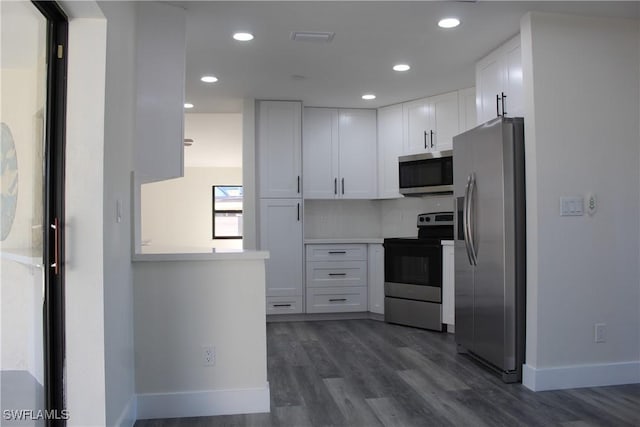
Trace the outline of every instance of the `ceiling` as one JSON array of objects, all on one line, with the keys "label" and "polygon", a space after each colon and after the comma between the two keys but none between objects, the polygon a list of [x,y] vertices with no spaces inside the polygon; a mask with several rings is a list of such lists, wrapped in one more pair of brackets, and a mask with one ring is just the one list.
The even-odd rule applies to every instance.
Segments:
[{"label": "ceiling", "polygon": [[[231,2],[181,2],[187,13],[186,101],[196,106],[188,112],[241,112],[241,98],[302,100],[305,105],[362,108],[373,108],[474,85],[474,63],[519,30],[520,18],[529,10],[618,17],[638,17],[639,2],[556,2],[372,1],[348,1],[256,2],[235,1]],[[292,41],[289,36],[292,31],[327,31],[336,33],[332,43]],[[454,15],[462,21],[457,29],[443,30],[436,25],[440,18]],[[232,39],[232,33],[247,30],[255,35],[254,41],[241,43]],[[391,70],[395,63],[406,63],[412,66],[411,71],[400,73]],[[216,84],[201,83],[200,76],[210,74],[220,78]],[[374,101],[363,101],[361,95],[372,92],[378,96]]]}]

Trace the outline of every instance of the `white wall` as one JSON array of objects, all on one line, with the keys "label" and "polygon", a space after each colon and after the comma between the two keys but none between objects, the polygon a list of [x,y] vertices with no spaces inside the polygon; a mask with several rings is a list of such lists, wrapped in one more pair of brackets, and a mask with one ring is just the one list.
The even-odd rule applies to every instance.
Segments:
[{"label": "white wall", "polygon": [[[194,416],[228,413],[268,412],[269,406],[266,359],[265,286],[264,259],[260,260],[136,262],[134,266],[136,358],[136,389],[139,394],[139,418]],[[203,366],[202,346],[214,346],[215,366]],[[238,272],[242,272],[242,280],[238,280]]]},{"label": "white wall", "polygon": [[[632,382],[640,382],[640,276],[638,261],[640,254],[639,227],[640,137],[638,129],[639,101],[639,42],[637,21],[577,17],[534,13],[522,19],[522,44],[526,107],[525,127],[527,164],[527,238],[528,242],[527,361],[524,374],[525,385],[535,390]],[[559,217],[559,198],[563,196],[584,195],[591,191],[597,195],[598,209],[595,216]],[[594,323],[606,323],[606,343],[594,343]]]},{"label": "white wall", "polygon": [[148,241],[151,246],[171,247],[228,248],[242,248],[242,240],[212,240],[212,185],[242,185],[242,168],[185,168],[185,177],[153,183],[143,184],[141,192],[142,220],[142,242]]},{"label": "white wall", "polygon": [[255,99],[243,99],[242,125],[243,177],[244,211],[243,220],[244,231],[243,246],[246,249],[257,249],[257,223],[256,219],[257,207],[256,177],[255,138]]},{"label": "white wall", "polygon": [[65,311],[66,333],[66,401],[71,418],[66,424],[70,426],[98,426],[106,424],[104,294],[104,282],[103,163],[104,137],[106,22],[94,2],[66,2],[62,4],[69,17],[69,25],[66,158],[66,201],[65,205],[66,257]]},{"label": "white wall", "polygon": [[[135,42],[135,7],[130,2],[102,2],[100,6],[107,20],[107,46],[104,151],[104,318],[106,425],[132,425],[135,420],[135,399],[133,333],[133,298],[131,256],[131,216],[130,173],[133,168],[134,113],[135,107]],[[121,217],[118,223],[117,212],[120,203]]]}]

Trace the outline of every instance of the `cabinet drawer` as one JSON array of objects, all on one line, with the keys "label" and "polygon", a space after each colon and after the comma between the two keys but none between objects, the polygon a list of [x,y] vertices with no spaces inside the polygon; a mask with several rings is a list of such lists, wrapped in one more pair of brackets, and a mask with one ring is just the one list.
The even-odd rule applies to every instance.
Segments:
[{"label": "cabinet drawer", "polygon": [[367,250],[365,244],[340,244],[336,245],[326,244],[311,244],[306,246],[306,261],[366,261],[367,257]]},{"label": "cabinet drawer", "polygon": [[307,289],[307,313],[353,312],[367,311],[367,287],[338,287],[336,288],[311,288]]},{"label": "cabinet drawer", "polygon": [[302,313],[302,296],[295,296],[291,297],[266,297],[266,315],[275,314],[287,314]]},{"label": "cabinet drawer", "polygon": [[307,287],[324,287],[347,286],[366,286],[367,282],[367,265],[366,261],[317,261],[315,262],[307,262],[306,275],[306,283]]}]

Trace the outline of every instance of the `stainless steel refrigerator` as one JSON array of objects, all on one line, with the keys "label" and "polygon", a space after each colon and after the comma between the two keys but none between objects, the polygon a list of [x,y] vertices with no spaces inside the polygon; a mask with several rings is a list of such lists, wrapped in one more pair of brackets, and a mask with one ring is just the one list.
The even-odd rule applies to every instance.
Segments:
[{"label": "stainless steel refrigerator", "polygon": [[526,276],[524,138],[524,123],[522,118],[499,117],[453,138],[454,199],[455,205],[455,337],[459,353],[467,353],[500,374],[504,382],[521,382],[524,355]]}]

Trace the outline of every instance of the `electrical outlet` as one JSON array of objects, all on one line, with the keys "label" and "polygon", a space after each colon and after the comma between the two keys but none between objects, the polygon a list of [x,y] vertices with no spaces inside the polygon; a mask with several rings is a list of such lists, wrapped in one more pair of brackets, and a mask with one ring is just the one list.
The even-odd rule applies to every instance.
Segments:
[{"label": "electrical outlet", "polygon": [[209,345],[206,345],[202,346],[202,354],[201,352],[203,366],[214,366],[215,364],[215,350],[213,346]]},{"label": "electrical outlet", "polygon": [[594,342],[599,343],[604,343],[605,341],[605,332],[606,324],[602,323],[596,323],[594,326]]}]

